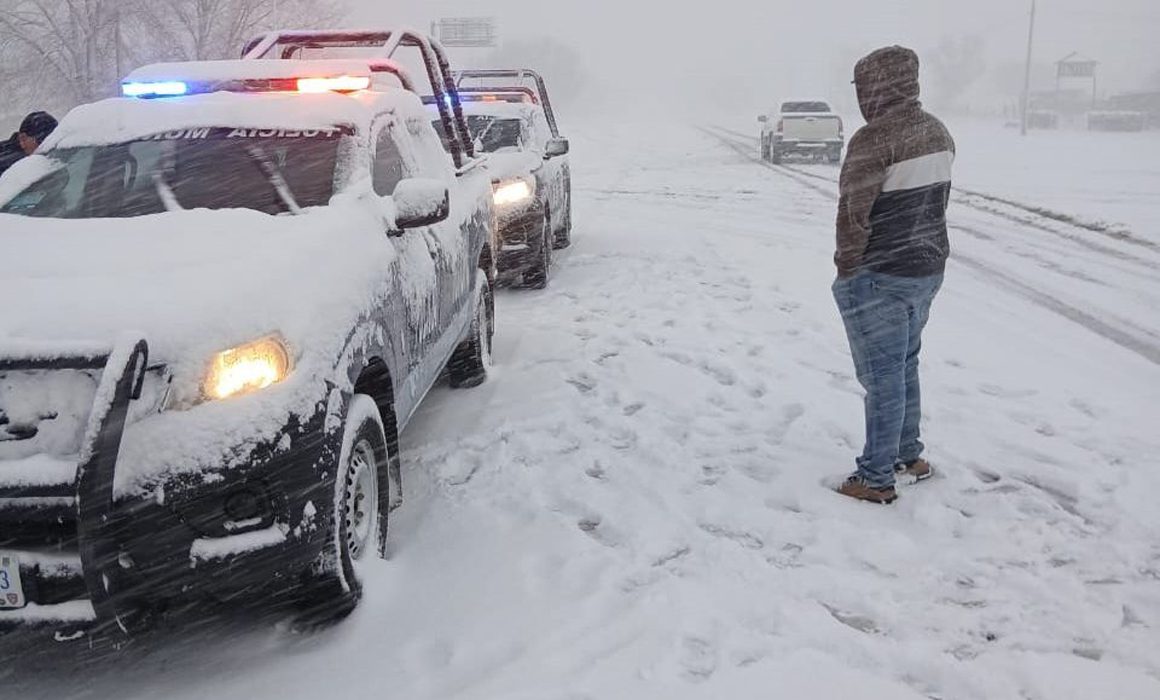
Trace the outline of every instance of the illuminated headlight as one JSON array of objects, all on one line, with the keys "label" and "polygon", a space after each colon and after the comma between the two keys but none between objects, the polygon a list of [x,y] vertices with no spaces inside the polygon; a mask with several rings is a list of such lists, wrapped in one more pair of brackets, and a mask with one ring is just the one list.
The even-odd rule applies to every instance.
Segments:
[{"label": "illuminated headlight", "polygon": [[493,201],[496,206],[509,206],[524,203],[530,200],[533,195],[533,186],[529,181],[522,179],[500,183],[494,187]]},{"label": "illuminated headlight", "polygon": [[211,361],[203,387],[203,393],[207,398],[218,400],[263,389],[284,379],[290,371],[290,358],[283,341],[277,336],[270,336],[253,342],[218,353]]}]

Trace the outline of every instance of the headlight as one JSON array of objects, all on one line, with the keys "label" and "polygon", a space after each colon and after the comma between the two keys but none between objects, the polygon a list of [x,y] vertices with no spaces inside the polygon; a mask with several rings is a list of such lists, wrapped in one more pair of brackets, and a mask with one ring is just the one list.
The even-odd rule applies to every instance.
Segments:
[{"label": "headlight", "polygon": [[265,388],[285,378],[290,369],[289,355],[282,340],[276,336],[270,336],[259,340],[218,353],[211,361],[203,387],[203,392],[206,397],[219,400]]},{"label": "headlight", "polygon": [[521,179],[502,183],[495,186],[493,194],[493,201],[496,206],[508,206],[523,203],[531,199],[533,195],[533,185],[526,180]]}]

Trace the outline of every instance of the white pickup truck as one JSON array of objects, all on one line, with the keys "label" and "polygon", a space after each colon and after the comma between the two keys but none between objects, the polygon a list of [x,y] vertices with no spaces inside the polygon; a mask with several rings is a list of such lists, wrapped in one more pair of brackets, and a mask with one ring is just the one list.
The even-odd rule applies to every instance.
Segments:
[{"label": "white pickup truck", "polygon": [[766,162],[780,163],[786,155],[801,155],[816,160],[824,159],[831,163],[839,163],[844,142],[844,127],[841,117],[834,113],[824,100],[790,100],[782,103],[777,114],[758,116],[762,124],[761,155]]}]

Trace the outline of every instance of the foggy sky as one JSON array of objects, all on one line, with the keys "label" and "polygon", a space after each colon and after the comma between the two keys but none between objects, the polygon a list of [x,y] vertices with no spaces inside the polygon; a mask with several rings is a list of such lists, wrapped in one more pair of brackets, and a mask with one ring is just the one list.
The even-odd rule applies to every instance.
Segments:
[{"label": "foggy sky", "polygon": [[[1025,54],[1029,0],[708,0],[694,4],[665,0],[393,0],[352,0],[352,25],[408,24],[425,29],[435,17],[492,15],[498,18],[503,39],[546,33],[582,51],[586,71],[597,80],[599,93],[618,94],[639,90],[648,95],[734,97],[745,106],[761,103],[770,95],[818,95],[841,101],[846,96],[853,59],[880,45],[902,43],[923,53],[945,36],[979,35],[984,38],[989,77],[980,80],[976,91],[996,100],[1003,91],[989,74],[1016,71]],[[1132,89],[1160,70],[1160,1],[1150,0],[1039,0],[1035,48],[1036,63],[1049,64],[1076,50],[1100,61],[1101,91]],[[470,62],[473,54],[460,52],[455,62]]]}]

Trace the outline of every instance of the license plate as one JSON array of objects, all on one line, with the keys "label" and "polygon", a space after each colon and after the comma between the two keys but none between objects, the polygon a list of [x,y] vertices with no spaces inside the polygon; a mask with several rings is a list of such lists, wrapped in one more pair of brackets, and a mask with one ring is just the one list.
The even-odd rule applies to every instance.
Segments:
[{"label": "license plate", "polygon": [[0,552],[0,609],[21,608],[25,606],[26,602],[20,577],[19,562],[16,556],[12,554]]}]

